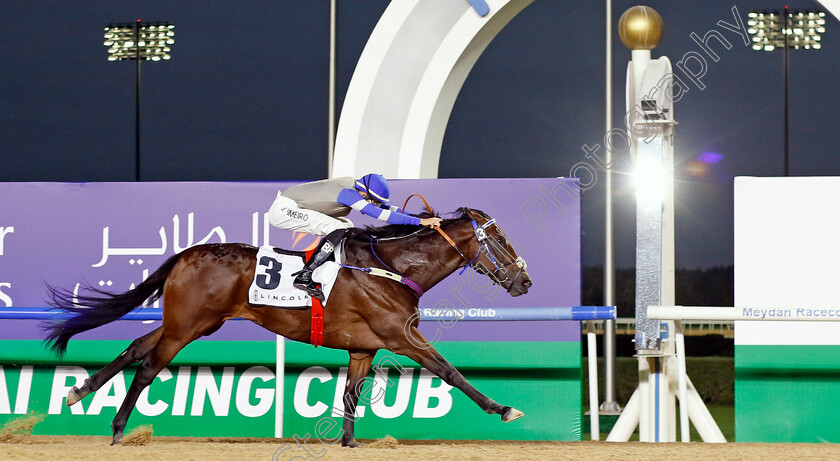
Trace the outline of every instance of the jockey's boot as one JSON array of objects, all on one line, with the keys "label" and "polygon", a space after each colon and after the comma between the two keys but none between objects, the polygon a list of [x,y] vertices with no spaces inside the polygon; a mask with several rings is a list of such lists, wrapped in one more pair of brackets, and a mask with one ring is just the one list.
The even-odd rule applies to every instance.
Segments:
[{"label": "jockey's boot", "polygon": [[312,280],[312,273],[314,269],[305,268],[298,273],[293,283],[294,286],[307,292],[311,297],[316,298],[323,302],[326,300],[322,291],[318,286],[317,283]]},{"label": "jockey's boot", "polygon": [[317,249],[312,257],[297,274],[293,284],[297,288],[304,290],[311,296],[316,298],[324,302],[325,298],[324,294],[312,278],[313,271],[329,258],[345,234],[345,229],[340,229],[330,233],[321,240]]}]

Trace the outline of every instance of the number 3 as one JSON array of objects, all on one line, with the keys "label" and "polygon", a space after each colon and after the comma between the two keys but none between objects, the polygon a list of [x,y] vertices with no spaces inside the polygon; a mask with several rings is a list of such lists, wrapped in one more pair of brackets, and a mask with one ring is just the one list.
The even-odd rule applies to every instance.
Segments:
[{"label": "number 3", "polygon": [[262,256],[259,261],[259,266],[263,267],[263,274],[258,274],[255,281],[257,286],[263,289],[272,290],[279,286],[281,275],[282,264],[273,258],[266,256]]}]

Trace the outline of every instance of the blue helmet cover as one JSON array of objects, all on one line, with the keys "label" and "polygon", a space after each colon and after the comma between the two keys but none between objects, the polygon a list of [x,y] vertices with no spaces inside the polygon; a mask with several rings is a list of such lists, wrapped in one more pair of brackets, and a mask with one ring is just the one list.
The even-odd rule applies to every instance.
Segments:
[{"label": "blue helmet cover", "polygon": [[355,182],[355,189],[364,192],[368,193],[378,200],[383,203],[389,202],[390,194],[390,187],[386,180],[382,175],[376,174],[367,174]]}]

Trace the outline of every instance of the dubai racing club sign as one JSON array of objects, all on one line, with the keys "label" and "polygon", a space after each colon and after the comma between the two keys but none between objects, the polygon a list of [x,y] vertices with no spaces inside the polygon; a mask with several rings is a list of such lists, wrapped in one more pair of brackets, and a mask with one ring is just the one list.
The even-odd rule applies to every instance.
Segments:
[{"label": "dubai racing club sign", "polygon": [[[270,228],[264,214],[277,192],[295,183],[0,183],[0,310],[6,307],[44,308],[45,283],[71,288],[83,280],[113,291],[124,291],[136,285],[172,254],[199,243],[239,242],[301,250],[316,244],[316,239]],[[450,320],[421,322],[421,330],[472,383],[489,397],[508,402],[525,412],[526,417],[510,425],[484,413],[463,394],[409,360],[381,350],[373,362],[371,398],[357,407],[357,437],[450,438],[542,439],[577,440],[580,436],[580,325],[576,322],[459,322]],[[342,399],[348,353],[282,340],[251,322],[231,321],[217,332],[186,347],[141,396],[127,428],[151,423],[157,435],[210,436],[305,436],[327,440],[335,439],[344,410]],[[580,255],[579,190],[574,180],[548,179],[433,180],[393,181],[392,192],[396,204],[412,193],[422,193],[441,215],[465,205],[483,210],[499,220],[527,262],[535,284],[527,296],[512,298],[473,270],[445,280],[419,300],[422,312],[450,312],[453,308],[475,318],[510,307],[550,307],[578,305],[580,300]],[[34,433],[109,435],[110,425],[136,370],[131,366],[72,408],[63,404],[69,388],[77,386],[120,353],[130,341],[161,325],[158,321],[119,321],[76,336],[61,360],[46,352],[39,320],[4,320],[0,329],[0,424],[33,411],[47,416]],[[357,225],[380,224],[356,214],[351,216]],[[408,206],[408,212],[419,212],[418,204]]]},{"label": "dubai racing club sign", "polygon": [[[421,438],[574,439],[579,438],[579,419],[556,417],[569,412],[570,403],[580,411],[580,373],[558,379],[579,365],[580,348],[564,347],[563,343],[525,342],[485,343],[440,343],[440,348],[473,384],[489,394],[514,400],[529,417],[516,426],[501,423],[496,416],[486,415],[462,393],[412,362],[380,352],[375,361],[381,365],[372,374],[371,398],[357,406],[357,435],[363,439],[390,435],[403,438]],[[157,435],[259,437],[309,435],[325,440],[336,439],[345,409],[342,400],[347,367],[339,366],[343,354],[329,354],[326,358],[306,344],[288,344],[288,351],[296,356],[279,372],[275,367],[273,342],[202,342],[188,346],[186,361],[197,361],[198,356],[217,353],[219,349],[269,363],[262,365],[185,365],[182,358],[162,370],[150,387],[140,395],[129,427],[152,424]],[[0,423],[32,412],[47,416],[35,433],[56,434],[106,435],[134,374],[134,367],[119,373],[95,393],[70,408],[65,405],[66,394],[96,371],[94,366],[41,364],[0,366]],[[119,350],[124,343],[84,341],[73,350],[68,362],[85,361],[76,357],[103,355],[93,349]],[[531,361],[534,353],[566,358],[559,362],[551,359]],[[510,357],[491,365],[491,356],[503,357],[507,351]],[[276,379],[281,373],[285,375],[282,383]],[[474,359],[479,367],[469,366]]]}]

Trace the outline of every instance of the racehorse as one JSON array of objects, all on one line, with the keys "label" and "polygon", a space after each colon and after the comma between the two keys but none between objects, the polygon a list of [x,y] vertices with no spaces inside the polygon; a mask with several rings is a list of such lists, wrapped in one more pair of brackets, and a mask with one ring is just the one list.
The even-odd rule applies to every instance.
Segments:
[{"label": "racehorse", "polygon": [[[227,319],[244,318],[288,339],[310,343],[311,309],[295,310],[253,306],[248,302],[248,290],[255,271],[257,247],[233,243],[197,245],[171,257],[143,282],[125,293],[113,294],[89,287],[93,294],[78,295],[64,289],[50,288],[52,307],[73,314],[66,320],[49,324],[47,341],[59,356],[65,352],[70,338],[74,335],[116,320],[144,303],[162,297],[163,305],[162,326],[135,340],[115,360],[86,380],[80,389],[74,386],[68,394],[67,405],[72,405],[96,390],[131,363],[142,361],[112,424],[113,444],[118,444],[139,395],[184,346],[201,337],[217,331]],[[341,438],[343,446],[359,446],[354,437],[354,416],[363,383],[377,350],[384,349],[409,358],[463,392],[488,414],[500,414],[503,421],[508,422],[524,416],[521,411],[496,403],[473,387],[419,332],[418,293],[408,286],[386,278],[372,276],[362,271],[342,268],[327,301],[323,342],[324,347],[348,350],[350,358],[344,395],[345,409]],[[345,244],[345,264],[359,268],[380,268],[399,273],[426,291],[459,268],[469,266],[491,278],[514,297],[527,293],[532,284],[523,259],[518,256],[498,224],[482,211],[461,207],[452,218],[443,220],[437,231],[424,227],[397,225],[352,230]]]}]

